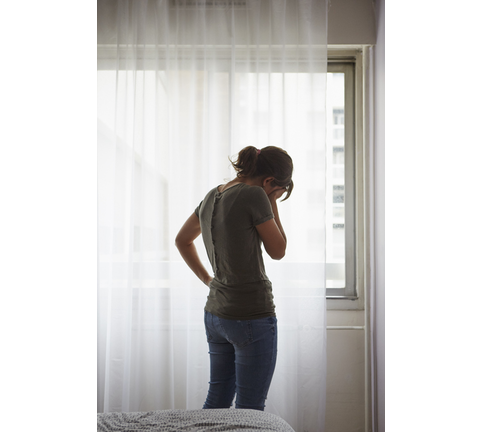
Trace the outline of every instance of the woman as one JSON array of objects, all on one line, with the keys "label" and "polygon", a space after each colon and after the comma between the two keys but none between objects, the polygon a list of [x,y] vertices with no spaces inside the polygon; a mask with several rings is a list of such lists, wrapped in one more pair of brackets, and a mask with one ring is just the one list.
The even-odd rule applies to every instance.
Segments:
[{"label": "woman", "polygon": [[[205,324],[210,356],[211,374],[209,391],[203,408],[229,408],[236,392],[236,408],[264,410],[264,405],[275,366],[277,350],[277,322],[271,284],[265,272],[260,244],[261,240],[267,253],[276,261],[284,257],[286,246],[286,237],[278,215],[277,200],[286,193],[284,200],[290,196],[293,189],[292,173],[293,165],[291,158],[285,151],[277,147],[269,146],[260,150],[250,146],[241,150],[236,161],[231,162],[237,174],[235,179],[210,191],[184,224],[176,238],[176,244],[184,260],[192,270],[210,289],[205,309]],[[193,242],[201,233],[214,274],[213,278],[201,263]]]}]

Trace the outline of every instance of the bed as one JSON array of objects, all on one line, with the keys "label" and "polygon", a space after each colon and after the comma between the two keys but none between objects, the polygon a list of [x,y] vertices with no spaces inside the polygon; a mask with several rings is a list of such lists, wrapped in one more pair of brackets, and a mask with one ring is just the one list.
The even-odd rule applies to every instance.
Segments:
[{"label": "bed", "polygon": [[241,409],[208,409],[204,410],[166,410],[142,412],[121,413],[117,412],[97,414],[97,432],[141,432],[154,431],[158,432],[191,431],[219,432],[224,431],[240,431],[244,432],[257,431],[294,432],[287,422],[276,415],[260,411]]}]

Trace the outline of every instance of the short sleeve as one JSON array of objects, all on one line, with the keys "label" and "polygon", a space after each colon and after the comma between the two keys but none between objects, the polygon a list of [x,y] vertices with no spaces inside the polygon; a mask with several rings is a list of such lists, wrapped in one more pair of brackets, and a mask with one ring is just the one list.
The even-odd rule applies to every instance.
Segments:
[{"label": "short sleeve", "polygon": [[256,226],[269,220],[274,218],[272,208],[267,195],[261,187],[250,187],[249,206],[252,215],[253,225]]},{"label": "short sleeve", "polygon": [[194,212],[199,219],[199,214],[201,206],[203,202],[202,200],[198,206],[194,211]]}]

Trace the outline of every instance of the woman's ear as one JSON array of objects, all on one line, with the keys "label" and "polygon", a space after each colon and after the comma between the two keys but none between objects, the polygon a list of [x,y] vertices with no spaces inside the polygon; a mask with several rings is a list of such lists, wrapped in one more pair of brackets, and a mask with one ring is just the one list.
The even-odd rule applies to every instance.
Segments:
[{"label": "woman's ear", "polygon": [[272,181],[274,180],[274,177],[268,177],[263,180],[263,185],[262,185],[263,187],[268,186],[270,186]]}]

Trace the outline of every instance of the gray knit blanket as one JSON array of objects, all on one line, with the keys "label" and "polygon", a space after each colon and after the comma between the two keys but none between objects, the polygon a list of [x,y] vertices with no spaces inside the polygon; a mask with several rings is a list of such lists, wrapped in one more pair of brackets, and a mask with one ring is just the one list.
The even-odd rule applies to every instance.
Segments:
[{"label": "gray knit blanket", "polygon": [[157,432],[194,431],[217,432],[225,431],[234,432],[238,431],[247,432],[271,431],[276,432],[294,432],[287,422],[276,415],[260,411],[240,409],[214,409],[210,410],[169,410],[142,412],[121,413],[117,412],[98,414],[97,427],[98,432]]}]

